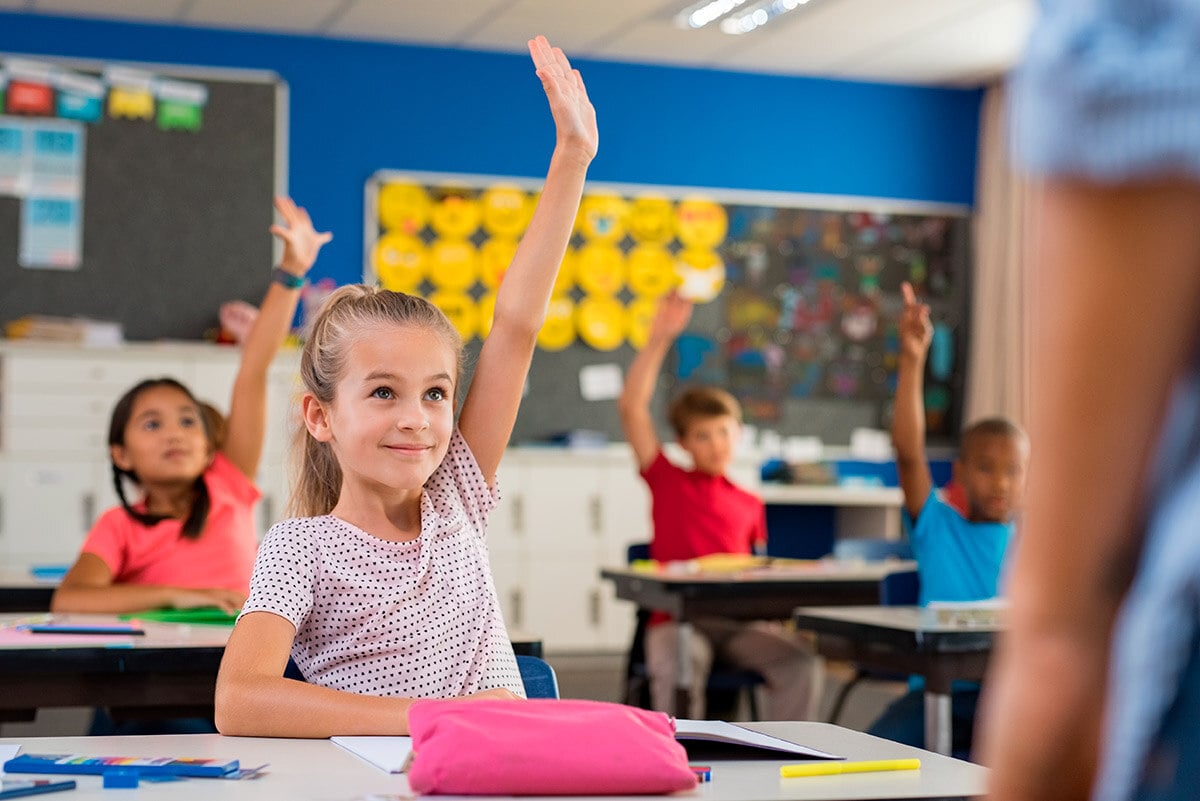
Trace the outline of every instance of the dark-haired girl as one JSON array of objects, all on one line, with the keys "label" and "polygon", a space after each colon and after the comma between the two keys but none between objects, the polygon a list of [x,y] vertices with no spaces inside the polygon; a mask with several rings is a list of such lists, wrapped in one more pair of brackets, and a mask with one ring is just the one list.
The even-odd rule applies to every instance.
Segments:
[{"label": "dark-haired girl", "polygon": [[[128,391],[117,403],[112,416],[108,441],[115,485],[121,504],[102,515],[89,533],[78,558],[52,599],[53,612],[121,613],[160,608],[219,607],[230,612],[240,608],[246,596],[257,547],[253,508],[261,494],[254,483],[264,443],[268,368],[288,332],[306,275],[331,233],[317,233],[306,211],[284,197],[274,202],[284,222],[269,229],[284,243],[284,254],[263,301],[260,314],[244,342],[224,436],[218,440],[201,405],[185,386],[170,378],[145,380]],[[125,488],[130,481],[141,490],[141,498],[128,499]]]}]

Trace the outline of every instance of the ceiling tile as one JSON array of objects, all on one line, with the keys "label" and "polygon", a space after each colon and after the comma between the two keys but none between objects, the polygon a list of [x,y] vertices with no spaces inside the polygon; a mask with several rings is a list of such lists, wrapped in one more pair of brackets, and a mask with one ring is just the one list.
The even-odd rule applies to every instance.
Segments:
[{"label": "ceiling tile", "polygon": [[213,26],[273,30],[309,33],[319,33],[324,22],[345,3],[340,0],[195,0],[187,7],[184,18],[187,22]]},{"label": "ceiling tile", "polygon": [[846,76],[885,75],[911,82],[977,84],[996,78],[1012,67],[1018,60],[1033,23],[1036,9],[1026,0],[996,0],[978,13],[956,19],[849,64],[839,65],[838,73]]},{"label": "ceiling tile", "polygon": [[0,9],[22,9],[27,5],[27,0],[0,0]]},{"label": "ceiling tile", "polygon": [[731,37],[712,27],[696,30],[678,27],[670,16],[642,20],[623,32],[617,40],[599,42],[589,48],[589,55],[613,60],[700,66],[711,66],[719,54],[728,50]]},{"label": "ceiling tile", "polygon": [[516,48],[523,50],[526,40],[541,33],[572,55],[590,53],[594,45],[618,37],[642,21],[655,18],[669,19],[669,13],[665,9],[676,10],[677,3],[666,4],[665,0],[610,0],[604,3],[566,3],[559,0],[516,0],[501,13],[489,15],[484,25],[463,40],[464,45],[499,49]]},{"label": "ceiling tile", "polygon": [[63,15],[64,14],[130,20],[172,22],[177,21],[186,0],[34,0],[30,10],[42,13]]},{"label": "ceiling tile", "polygon": [[356,0],[328,27],[328,34],[334,35],[451,46],[459,46],[463,37],[483,26],[494,16],[504,13],[514,0],[454,0],[450,2],[432,3],[398,2],[394,0]]}]

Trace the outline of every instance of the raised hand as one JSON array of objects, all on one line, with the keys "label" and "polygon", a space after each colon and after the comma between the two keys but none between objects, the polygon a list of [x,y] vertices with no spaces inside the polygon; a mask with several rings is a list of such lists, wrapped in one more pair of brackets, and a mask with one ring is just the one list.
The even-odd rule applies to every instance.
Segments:
[{"label": "raised hand", "polygon": [[280,264],[283,270],[298,276],[304,276],[314,264],[321,247],[332,239],[332,232],[316,232],[307,210],[298,206],[289,197],[275,197],[274,204],[285,224],[273,224],[269,230],[284,243],[284,251]]},{"label": "raised hand", "polygon": [[595,111],[589,99],[580,72],[572,68],[561,48],[552,47],[544,36],[540,35],[528,42],[530,53],[547,97],[556,126],[557,147],[567,149],[588,162],[595,156],[598,146],[598,133]]},{"label": "raised hand", "polygon": [[677,338],[686,328],[690,320],[694,306],[693,302],[681,296],[673,289],[671,292],[660,299],[651,327],[651,337],[656,339],[660,338],[671,341]]},{"label": "raised hand", "polygon": [[930,321],[930,309],[928,305],[917,302],[914,290],[910,283],[904,282],[901,287],[905,306],[899,319],[898,328],[902,356],[923,359],[928,351],[932,339],[933,327]]}]

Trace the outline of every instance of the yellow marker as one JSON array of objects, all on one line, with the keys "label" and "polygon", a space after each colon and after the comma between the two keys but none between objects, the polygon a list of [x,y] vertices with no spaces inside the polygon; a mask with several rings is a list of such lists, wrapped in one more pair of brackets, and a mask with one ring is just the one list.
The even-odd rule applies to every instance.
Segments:
[{"label": "yellow marker", "polygon": [[921,761],[915,758],[850,762],[839,762],[835,761],[785,765],[780,768],[781,777],[788,778],[855,773],[904,770],[919,770]]}]

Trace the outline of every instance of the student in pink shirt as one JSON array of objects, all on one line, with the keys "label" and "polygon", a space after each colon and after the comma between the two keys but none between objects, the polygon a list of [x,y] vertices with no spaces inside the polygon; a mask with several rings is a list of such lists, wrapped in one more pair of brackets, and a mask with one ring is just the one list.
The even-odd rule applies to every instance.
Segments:
[{"label": "student in pink shirt", "polygon": [[[159,608],[219,607],[230,612],[240,608],[246,596],[257,543],[252,511],[261,494],[253,483],[264,443],[268,367],[290,328],[306,273],[332,234],[316,232],[306,211],[284,197],[274,202],[284,221],[269,230],[284,243],[284,255],[263,301],[262,310],[242,346],[241,364],[233,388],[227,425],[220,445],[201,404],[184,385],[170,378],[148,379],[131,388],[115,405],[108,438],[116,492],[122,503],[102,515],[86,538],[79,556],[52,598],[53,612],[123,613]],[[130,503],[125,494],[127,480],[139,486],[143,497]]]},{"label": "student in pink shirt", "polygon": [[[595,114],[581,79],[561,51],[539,36],[528,45],[556,125],[556,144],[536,210],[497,294],[493,326],[483,345],[457,425],[455,419],[462,341],[445,315],[420,297],[361,286],[343,287],[330,296],[311,329],[301,359],[304,431],[297,448],[300,469],[291,507],[300,517],[277,523],[264,539],[256,560],[250,595],[226,648],[216,687],[216,723],[226,735],[325,738],[334,735],[408,734],[408,709],[420,698],[521,698],[523,688],[490,573],[485,539],[487,515],[499,499],[495,475],[513,427],[536,340],[577,213],[587,171],[598,144]],[[306,681],[283,677],[290,655]]]}]

